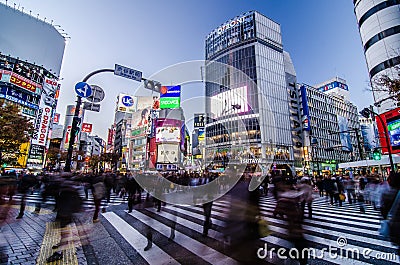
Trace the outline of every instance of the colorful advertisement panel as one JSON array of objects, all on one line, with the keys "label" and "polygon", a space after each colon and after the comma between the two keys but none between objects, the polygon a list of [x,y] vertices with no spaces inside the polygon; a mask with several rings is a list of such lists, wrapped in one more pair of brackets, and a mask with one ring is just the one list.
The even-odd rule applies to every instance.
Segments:
[{"label": "colorful advertisement panel", "polygon": [[160,127],[156,128],[156,141],[157,143],[168,142],[175,142],[179,143],[181,138],[181,128],[179,127]]},{"label": "colorful advertisement panel", "polygon": [[175,164],[179,162],[179,144],[160,144],[158,145],[157,146],[157,163],[171,164]]},{"label": "colorful advertisement panel", "polygon": [[345,117],[337,115],[337,119],[339,128],[340,135],[339,133],[342,149],[344,151],[348,151],[352,152],[353,151],[350,134],[348,131],[349,130],[348,123],[348,119]]},{"label": "colorful advertisement panel", "polygon": [[180,107],[180,102],[181,86],[177,85],[179,86],[162,86],[160,90],[160,97],[159,101],[160,105],[160,109],[175,109]]},{"label": "colorful advertisement panel", "polygon": [[242,87],[236,88],[225,91],[211,97],[211,112],[216,118],[221,117],[228,115],[244,113],[249,111],[249,108],[247,96],[248,92],[247,91],[247,85]]},{"label": "colorful advertisement panel", "polygon": [[32,144],[31,144],[29,152],[29,156],[27,160],[27,167],[32,167],[41,168],[43,165],[44,161],[45,147],[43,146]]},{"label": "colorful advertisement panel", "polygon": [[121,92],[118,97],[117,111],[124,112],[132,113],[136,111],[137,105],[137,98],[133,96],[126,94],[122,94]]},{"label": "colorful advertisement panel", "polygon": [[302,126],[304,131],[309,131],[311,130],[310,121],[310,117],[308,104],[307,97],[306,87],[303,84],[300,88],[301,97],[302,101],[303,112],[302,117]]}]

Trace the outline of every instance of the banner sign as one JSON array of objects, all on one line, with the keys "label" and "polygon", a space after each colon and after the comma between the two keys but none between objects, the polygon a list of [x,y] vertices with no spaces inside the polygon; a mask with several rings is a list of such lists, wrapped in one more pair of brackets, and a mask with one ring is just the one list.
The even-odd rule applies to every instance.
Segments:
[{"label": "banner sign", "polygon": [[55,113],[53,121],[53,123],[58,124],[60,120],[60,113]]},{"label": "banner sign", "polygon": [[303,130],[305,131],[309,131],[311,130],[310,121],[309,109],[308,105],[306,88],[303,84],[300,88],[301,97],[303,110],[302,121]]},{"label": "banner sign", "polygon": [[31,139],[31,143],[34,144],[42,146],[46,146],[48,131],[51,120],[52,114],[52,108],[51,108],[47,106],[39,109],[37,117],[35,124],[34,131]]},{"label": "banner sign", "polygon": [[58,81],[52,80],[54,79],[45,78],[45,80],[43,84],[41,99],[43,101],[44,105],[49,106],[55,109],[56,108],[58,95],[59,86],[57,82]]}]

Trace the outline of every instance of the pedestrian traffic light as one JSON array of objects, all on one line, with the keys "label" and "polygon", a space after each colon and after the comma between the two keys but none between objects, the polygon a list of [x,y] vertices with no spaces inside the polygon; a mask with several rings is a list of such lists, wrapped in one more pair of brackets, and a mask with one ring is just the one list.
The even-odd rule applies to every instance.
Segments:
[{"label": "pedestrian traffic light", "polygon": [[381,153],[379,149],[377,148],[376,147],[373,151],[373,159],[376,160],[381,160]]}]

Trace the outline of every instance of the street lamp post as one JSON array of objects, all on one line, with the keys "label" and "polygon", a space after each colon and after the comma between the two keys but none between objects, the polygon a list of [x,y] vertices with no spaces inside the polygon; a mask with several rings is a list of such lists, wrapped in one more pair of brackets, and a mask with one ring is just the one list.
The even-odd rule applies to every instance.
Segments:
[{"label": "street lamp post", "polygon": [[395,172],[395,168],[392,156],[391,148],[391,144],[390,144],[388,131],[382,118],[382,117],[369,108],[364,108],[360,113],[363,117],[368,118],[369,118],[371,113],[376,116],[377,116],[380,121],[382,126],[384,130],[386,143],[388,150],[388,154],[391,168],[391,172]]},{"label": "street lamp post", "polygon": [[[66,172],[70,172],[71,170],[71,166],[73,149],[75,142],[75,137],[78,132],[79,115],[81,107],[82,101],[82,97],[78,95],[77,98],[73,120],[71,127],[71,131],[69,143],[67,156],[66,160],[66,164],[64,170]],[[82,82],[87,82],[89,78],[96,74],[104,72],[114,72],[114,69],[101,69],[92,72],[85,77]]]}]

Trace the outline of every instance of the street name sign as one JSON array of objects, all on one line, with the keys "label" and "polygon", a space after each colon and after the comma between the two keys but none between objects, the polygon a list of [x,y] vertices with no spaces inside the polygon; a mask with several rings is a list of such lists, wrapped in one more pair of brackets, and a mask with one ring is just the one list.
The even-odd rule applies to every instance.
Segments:
[{"label": "street name sign", "polygon": [[114,74],[119,76],[134,80],[140,82],[142,81],[142,72],[123,66],[116,64],[115,65]]}]

